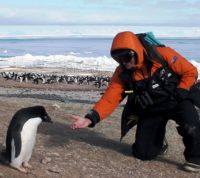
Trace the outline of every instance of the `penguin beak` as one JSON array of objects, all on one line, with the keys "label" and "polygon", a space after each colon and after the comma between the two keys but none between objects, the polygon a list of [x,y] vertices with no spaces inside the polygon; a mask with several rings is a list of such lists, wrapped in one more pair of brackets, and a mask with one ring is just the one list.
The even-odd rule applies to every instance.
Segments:
[{"label": "penguin beak", "polygon": [[47,122],[52,123],[53,123],[52,119],[49,117],[47,121]]},{"label": "penguin beak", "polygon": [[53,122],[51,118],[50,116],[49,118],[48,114],[46,117],[45,115],[45,122],[53,123]]}]

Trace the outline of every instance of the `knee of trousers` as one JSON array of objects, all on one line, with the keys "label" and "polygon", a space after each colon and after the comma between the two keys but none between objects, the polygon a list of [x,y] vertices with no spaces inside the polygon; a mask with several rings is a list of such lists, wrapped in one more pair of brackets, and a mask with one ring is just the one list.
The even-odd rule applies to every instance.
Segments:
[{"label": "knee of trousers", "polygon": [[147,160],[152,160],[156,158],[160,151],[160,149],[156,148],[150,148],[152,149],[148,148],[139,148],[141,149],[137,148],[133,143],[132,150],[132,152],[133,156],[144,161]]},{"label": "knee of trousers", "polygon": [[186,135],[190,136],[194,136],[198,134],[200,137],[200,129],[196,126],[195,125],[191,126],[186,124],[182,127],[178,126],[177,129],[178,133],[182,136],[186,136]]}]

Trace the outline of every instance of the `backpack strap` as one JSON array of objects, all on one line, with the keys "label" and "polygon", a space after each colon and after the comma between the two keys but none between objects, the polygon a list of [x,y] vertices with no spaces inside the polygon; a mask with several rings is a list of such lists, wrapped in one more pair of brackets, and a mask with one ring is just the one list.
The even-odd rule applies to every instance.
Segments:
[{"label": "backpack strap", "polygon": [[159,53],[156,48],[157,47],[164,47],[166,46],[160,43],[154,38],[150,35],[146,33],[141,33],[136,35],[146,50],[147,52],[148,57],[149,55],[150,60],[154,60],[153,59],[157,60],[157,62],[159,62],[164,67],[168,66],[168,64],[167,63]]}]

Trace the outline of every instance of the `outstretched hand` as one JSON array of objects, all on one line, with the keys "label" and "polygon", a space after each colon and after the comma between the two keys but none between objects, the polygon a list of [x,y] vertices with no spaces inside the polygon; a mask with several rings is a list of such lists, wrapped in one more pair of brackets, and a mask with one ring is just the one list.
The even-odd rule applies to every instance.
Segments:
[{"label": "outstretched hand", "polygon": [[71,127],[73,129],[83,128],[87,127],[92,123],[90,119],[81,117],[79,116],[74,115],[70,115],[69,118],[72,122]]}]

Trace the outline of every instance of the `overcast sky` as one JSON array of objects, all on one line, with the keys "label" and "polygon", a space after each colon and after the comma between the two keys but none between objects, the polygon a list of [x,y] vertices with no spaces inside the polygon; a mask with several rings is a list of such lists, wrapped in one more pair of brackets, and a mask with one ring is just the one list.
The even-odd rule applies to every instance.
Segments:
[{"label": "overcast sky", "polygon": [[136,25],[156,25],[179,26],[200,26],[200,0],[0,0],[0,25],[43,25],[54,25],[77,24],[95,24]]}]

